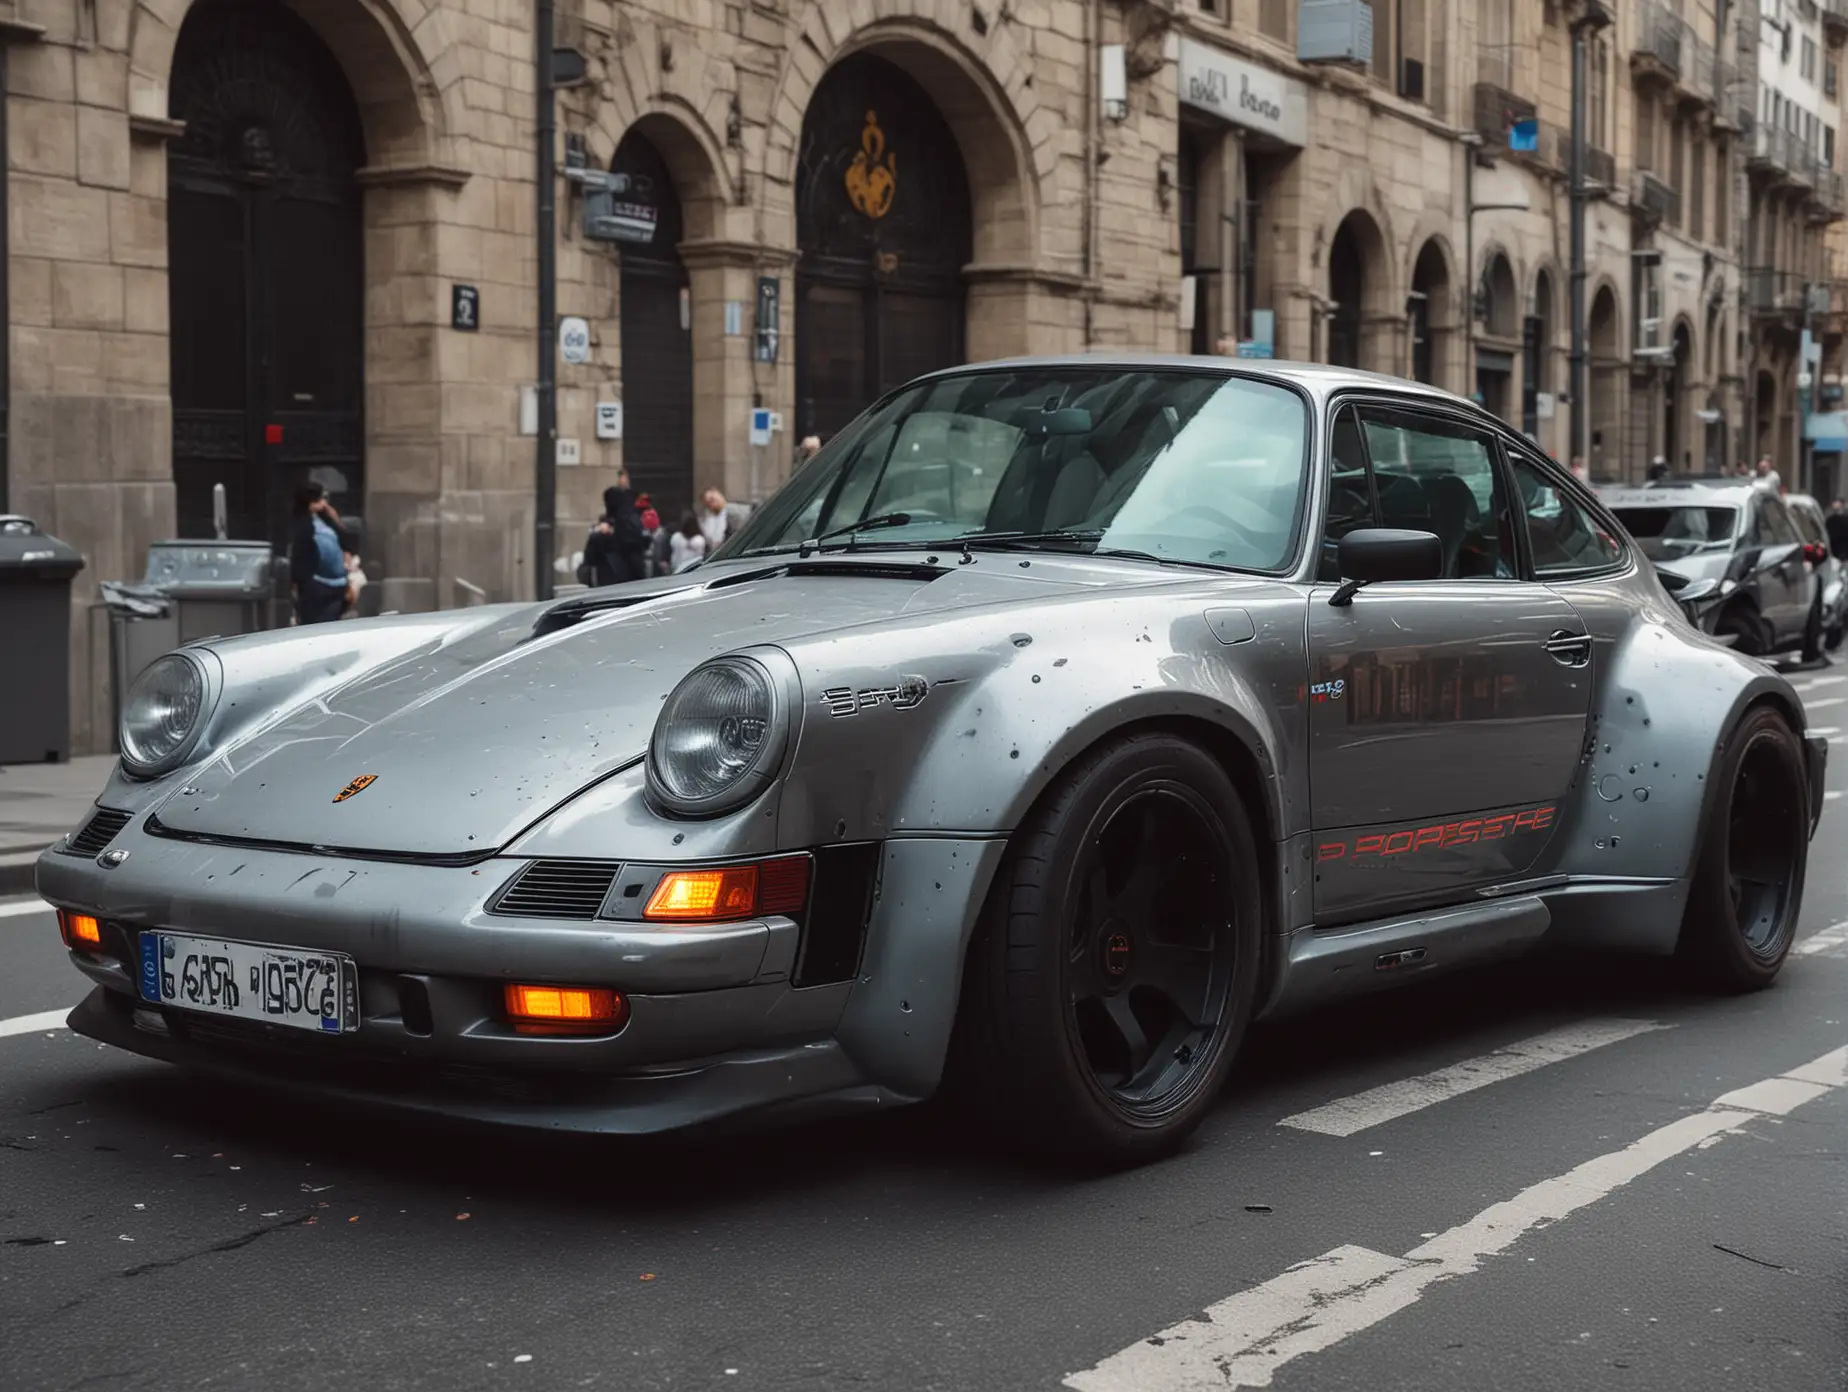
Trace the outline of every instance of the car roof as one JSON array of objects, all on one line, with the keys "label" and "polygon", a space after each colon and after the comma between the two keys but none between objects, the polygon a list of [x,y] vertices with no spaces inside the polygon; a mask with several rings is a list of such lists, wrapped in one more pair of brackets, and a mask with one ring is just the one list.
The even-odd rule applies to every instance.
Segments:
[{"label": "car roof", "polygon": [[1719,484],[1662,482],[1643,486],[1631,485],[1602,485],[1597,488],[1598,495],[1609,507],[1740,506],[1750,497],[1756,485],[1744,482]]},{"label": "car roof", "polygon": [[1378,389],[1429,399],[1434,403],[1469,410],[1491,424],[1508,431],[1508,424],[1474,402],[1443,389],[1391,375],[1318,363],[1268,359],[1236,359],[1223,356],[1110,352],[1093,352],[1080,354],[1014,357],[944,368],[920,377],[919,381],[976,373],[1020,370],[1026,368],[1138,371],[1163,370],[1209,371],[1237,377],[1291,383],[1309,391],[1319,399],[1342,389]]}]

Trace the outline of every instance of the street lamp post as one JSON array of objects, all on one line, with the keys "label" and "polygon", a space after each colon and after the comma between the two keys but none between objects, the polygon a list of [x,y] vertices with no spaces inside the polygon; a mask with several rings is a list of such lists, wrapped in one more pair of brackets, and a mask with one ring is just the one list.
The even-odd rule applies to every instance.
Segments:
[{"label": "street lamp post", "polygon": [[537,436],[535,458],[534,578],[536,598],[543,600],[553,597],[556,517],[557,452],[556,437],[556,302],[554,0],[536,0],[535,10],[537,310]]}]

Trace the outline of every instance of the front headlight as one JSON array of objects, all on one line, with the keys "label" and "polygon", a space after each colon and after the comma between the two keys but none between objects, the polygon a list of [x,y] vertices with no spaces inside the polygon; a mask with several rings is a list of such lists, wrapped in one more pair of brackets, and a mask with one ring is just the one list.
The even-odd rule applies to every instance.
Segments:
[{"label": "front headlight", "polygon": [[194,655],[181,651],[162,656],[142,672],[132,686],[120,718],[119,743],[123,764],[130,773],[143,777],[156,777],[181,765],[193,750],[212,707],[213,686],[204,664]]},{"label": "front headlight", "polygon": [[667,811],[689,816],[718,815],[750,801],[778,774],[787,740],[789,717],[782,687],[762,663],[751,657],[736,655],[710,661],[692,672],[670,694],[657,720],[647,758],[647,777],[652,794]]}]

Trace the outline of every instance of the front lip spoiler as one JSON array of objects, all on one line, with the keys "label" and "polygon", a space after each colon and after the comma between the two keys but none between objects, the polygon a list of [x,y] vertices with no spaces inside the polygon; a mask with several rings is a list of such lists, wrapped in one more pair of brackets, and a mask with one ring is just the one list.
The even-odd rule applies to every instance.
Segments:
[{"label": "front lip spoiler", "polygon": [[1825,736],[1805,735],[1804,740],[1809,788],[1810,835],[1813,836],[1820,822],[1825,800],[1825,780],[1828,755],[1828,740]]}]

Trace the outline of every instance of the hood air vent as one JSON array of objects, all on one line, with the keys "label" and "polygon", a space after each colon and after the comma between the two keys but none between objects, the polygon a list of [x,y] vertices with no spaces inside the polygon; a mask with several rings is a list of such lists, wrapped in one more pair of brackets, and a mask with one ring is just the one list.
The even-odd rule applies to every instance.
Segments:
[{"label": "hood air vent", "polygon": [[535,861],[509,885],[490,906],[489,912],[500,916],[559,919],[594,920],[622,866],[617,862],[555,859]]},{"label": "hood air vent", "polygon": [[132,814],[108,809],[99,809],[95,816],[75,835],[64,849],[65,853],[76,856],[93,857],[105,849],[131,819]]}]

